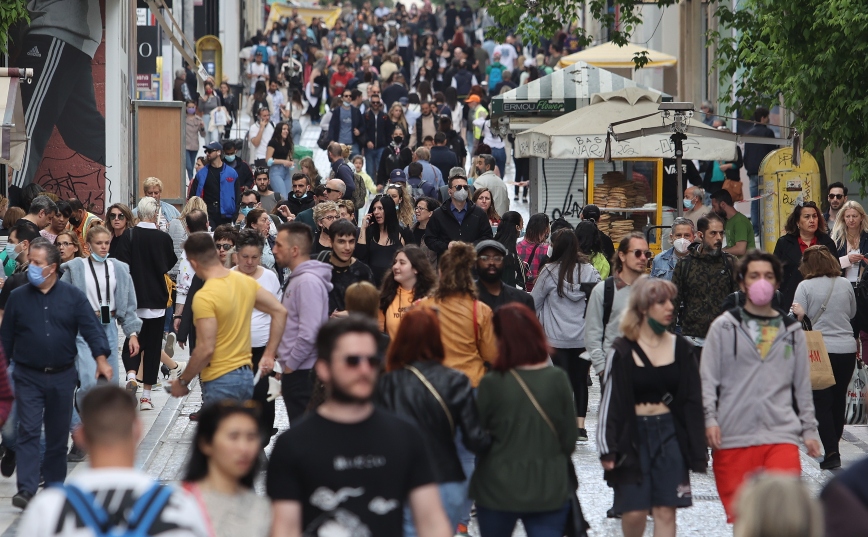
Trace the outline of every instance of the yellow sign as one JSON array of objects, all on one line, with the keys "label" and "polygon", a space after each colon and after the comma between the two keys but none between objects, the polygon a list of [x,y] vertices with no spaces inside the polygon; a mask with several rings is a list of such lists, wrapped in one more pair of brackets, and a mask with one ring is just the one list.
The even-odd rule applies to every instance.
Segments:
[{"label": "yellow sign", "polygon": [[310,25],[313,17],[317,17],[324,21],[327,27],[332,28],[342,13],[341,8],[326,8],[298,7],[287,4],[279,3],[273,3],[271,7],[266,27],[266,31],[270,30],[275,22],[279,21],[282,17],[292,17],[293,11],[297,11],[307,25]]},{"label": "yellow sign", "polygon": [[196,43],[196,53],[204,69],[215,80],[215,92],[222,80],[222,44],[218,38],[212,35],[208,35],[200,38]]},{"label": "yellow sign", "polygon": [[802,150],[800,166],[794,167],[792,161],[792,147],[785,147],[771,152],[763,160],[759,168],[761,194],[774,193],[763,198],[762,209],[763,250],[772,252],[779,237],[785,234],[784,227],[788,218],[799,202],[813,201],[820,204],[820,173],[818,165],[813,156]]}]

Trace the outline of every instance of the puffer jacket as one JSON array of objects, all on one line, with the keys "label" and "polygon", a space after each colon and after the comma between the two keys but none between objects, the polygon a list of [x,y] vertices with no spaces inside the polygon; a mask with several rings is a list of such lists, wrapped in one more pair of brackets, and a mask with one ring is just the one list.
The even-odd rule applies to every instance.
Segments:
[{"label": "puffer jacket", "polygon": [[730,254],[712,255],[698,249],[679,261],[675,268],[671,281],[679,290],[674,303],[683,335],[704,338],[711,324],[718,315],[723,312],[722,305],[729,294],[739,290],[735,279],[736,261]]},{"label": "puffer jacket", "polygon": [[480,426],[475,400],[468,377],[460,372],[435,362],[419,361],[410,364],[422,374],[438,393],[448,409],[455,428],[454,432],[449,418],[441,405],[432,393],[412,371],[405,368],[382,375],[378,381],[375,400],[376,404],[413,421],[422,433],[437,483],[460,482],[466,478],[456,451],[454,439],[455,431],[461,430],[463,442],[467,449],[478,455],[488,450],[491,444],[491,437]]}]

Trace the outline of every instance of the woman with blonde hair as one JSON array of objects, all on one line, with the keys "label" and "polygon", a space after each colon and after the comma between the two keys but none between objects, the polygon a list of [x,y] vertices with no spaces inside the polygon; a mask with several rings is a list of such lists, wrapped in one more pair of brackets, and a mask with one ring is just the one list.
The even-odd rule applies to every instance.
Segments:
[{"label": "woman with blonde hair", "polygon": [[855,367],[857,345],[850,321],[856,316],[857,308],[854,289],[841,274],[839,262],[825,246],[817,245],[806,248],[799,269],[803,279],[796,289],[791,309],[796,318],[821,333],[831,362],[835,383],[832,387],[821,390],[812,390],[819,435],[824,447],[825,456],[820,465],[821,469],[835,469],[841,466],[839,443],[844,427],[848,386]]},{"label": "woman with blonde hair", "polygon": [[[824,537],[824,518],[822,509],[798,476],[769,473],[759,475],[744,485],[738,496],[736,511],[738,516],[733,529],[734,537]],[[838,534],[828,533],[830,537]]]},{"label": "woman with blonde hair", "polygon": [[643,535],[649,510],[654,520],[654,536],[659,537],[676,536],[676,508],[691,507],[690,482],[688,470],[704,474],[707,468],[705,426],[699,373],[692,344],[684,338],[666,331],[674,320],[674,300],[678,289],[669,281],[641,276],[632,284],[628,306],[622,315],[620,326],[623,336],[615,340],[606,366],[597,437],[605,479],[615,492],[613,511],[622,516],[622,530],[626,537],[637,537]]},{"label": "woman with blonde hair", "polygon": [[399,221],[403,227],[408,228],[412,227],[415,221],[415,209],[413,204],[413,200],[405,183],[396,183],[388,185],[386,193],[395,203]]},{"label": "woman with blonde hair", "polygon": [[179,266],[183,252],[183,244],[189,234],[186,221],[186,217],[194,210],[201,210],[207,214],[207,206],[202,198],[193,195],[186,203],[178,218],[174,219],[169,222],[168,233],[172,239],[175,253],[178,260],[173,268],[169,271],[169,275],[173,280],[177,278]]},{"label": "woman with blonde hair", "polygon": [[845,277],[855,286],[866,266],[865,256],[868,252],[868,217],[862,205],[855,201],[848,201],[840,208],[830,236],[838,248],[837,253]]},{"label": "woman with blonde hair", "polygon": [[403,146],[405,146],[408,141],[409,126],[406,119],[403,108],[400,102],[396,102],[389,108],[388,115],[391,123],[389,128],[393,130],[386,133],[391,137],[392,136],[392,132],[396,126],[400,126],[404,134]]},{"label": "woman with blonde hair", "polygon": [[330,250],[332,247],[331,238],[328,230],[331,224],[339,218],[339,209],[336,203],[331,201],[327,201],[314,206],[313,211],[313,217],[316,227],[311,255],[314,256],[325,250]]},{"label": "woman with blonde hair", "polygon": [[319,173],[312,157],[304,157],[299,162],[299,168],[301,172],[308,176],[311,181],[311,185],[314,187],[321,184],[325,184],[325,180]]}]

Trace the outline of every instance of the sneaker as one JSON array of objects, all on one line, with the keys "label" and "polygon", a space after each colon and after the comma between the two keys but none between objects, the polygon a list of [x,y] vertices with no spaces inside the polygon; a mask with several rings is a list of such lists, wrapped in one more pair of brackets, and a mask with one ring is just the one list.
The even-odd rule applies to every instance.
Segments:
[{"label": "sneaker", "polygon": [[523,203],[528,203],[528,199],[527,197],[523,197],[521,201]]},{"label": "sneaker", "polygon": [[197,411],[198,412],[194,412],[189,415],[189,420],[193,422],[197,422],[199,418],[199,412]]},{"label": "sneaker", "polygon": [[175,332],[169,332],[166,337],[165,344],[163,350],[169,357],[173,357],[175,352],[174,348],[177,338]]},{"label": "sneaker", "polygon": [[830,470],[837,469],[841,467],[841,458],[839,453],[833,452],[833,453],[826,455],[824,459],[820,464],[820,468],[823,470]]},{"label": "sneaker", "polygon": [[182,375],[186,368],[188,362],[183,362],[179,361],[174,369],[170,369],[169,380],[174,381],[178,379]]},{"label": "sneaker", "polygon": [[142,397],[140,400],[140,411],[154,410],[154,406],[151,400],[152,399]]},{"label": "sneaker", "polygon": [[12,499],[12,505],[19,508],[23,510],[27,508],[34,495],[34,494],[30,492],[25,490],[21,490],[14,495]]},{"label": "sneaker", "polygon": [[128,380],[125,386],[125,389],[133,394],[137,392],[139,388],[139,384],[137,380],[135,379],[128,379]]},{"label": "sneaker", "polygon": [[517,196],[516,195],[513,199],[513,201],[517,201],[515,202],[519,201],[519,197]]},{"label": "sneaker", "polygon": [[67,462],[71,462],[76,463],[84,461],[86,457],[86,452],[80,447],[74,443],[71,447],[67,456]]},{"label": "sneaker", "polygon": [[578,428],[578,441],[588,441],[588,434],[586,428]]},{"label": "sneaker", "polygon": [[455,537],[469,537],[469,533],[468,528],[465,524],[458,524],[457,527]]},{"label": "sneaker", "polygon": [[15,471],[16,467],[16,452],[7,448],[7,449],[2,459],[0,459],[0,473],[2,476],[7,478],[12,476]]},{"label": "sneaker", "polygon": [[161,368],[160,370],[162,374],[165,379],[168,379],[170,374],[170,369],[165,364],[161,364]]},{"label": "sneaker", "polygon": [[619,519],[622,517],[621,514],[615,512],[613,508],[611,508],[607,510],[607,518],[614,519]]}]

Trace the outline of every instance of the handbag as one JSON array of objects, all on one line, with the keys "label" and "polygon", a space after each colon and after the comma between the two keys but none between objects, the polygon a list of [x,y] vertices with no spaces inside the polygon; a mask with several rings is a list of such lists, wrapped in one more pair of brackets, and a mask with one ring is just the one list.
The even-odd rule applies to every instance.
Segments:
[{"label": "handbag", "polygon": [[318,147],[324,150],[328,149],[328,146],[330,142],[328,130],[322,130],[318,138],[317,143]]},{"label": "handbag", "polygon": [[413,373],[431,393],[440,405],[446,415],[449,422],[453,437],[455,433],[455,426],[453,417],[448,407],[442,397],[436,389],[420,371],[415,367],[411,365],[406,365],[405,368]]},{"label": "handbag", "polygon": [[[566,537],[587,537],[587,530],[590,529],[590,525],[584,517],[579,499],[577,493],[579,484],[575,469],[569,456],[567,462],[568,481],[572,488],[572,492],[569,497],[570,507],[563,533]],[[556,428],[527,385],[514,369],[509,370],[537,411],[546,423],[554,435],[556,439],[560,440]]]},{"label": "handbag", "polygon": [[[830,387],[836,384],[829,356],[821,333],[812,329],[812,322],[809,317],[805,315],[802,322],[804,327],[809,359],[812,391],[822,390]],[[828,294],[813,322],[817,322],[822,316],[826,309],[833,292],[835,284],[837,280],[833,280]]]},{"label": "handbag", "polygon": [[729,179],[725,179],[723,183],[723,189],[727,191],[731,194],[733,202],[738,202],[743,201],[744,197],[743,195],[742,182]]},{"label": "handbag", "polygon": [[861,360],[857,360],[855,368],[847,391],[845,423],[849,425],[863,425],[868,424],[868,411],[866,411],[865,390],[868,385],[868,371]]}]

